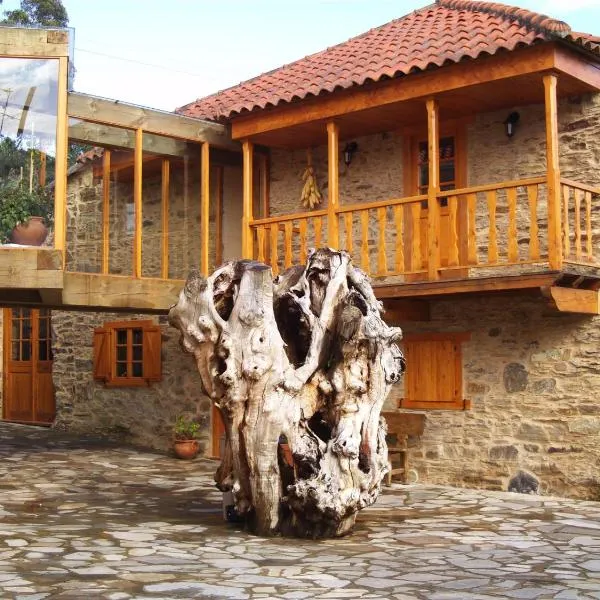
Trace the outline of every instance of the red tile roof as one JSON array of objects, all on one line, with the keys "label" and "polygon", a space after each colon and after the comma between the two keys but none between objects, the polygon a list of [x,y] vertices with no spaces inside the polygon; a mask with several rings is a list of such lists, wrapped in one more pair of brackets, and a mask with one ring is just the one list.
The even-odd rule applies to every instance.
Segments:
[{"label": "red tile roof", "polygon": [[558,38],[565,38],[595,52],[599,52],[598,39],[584,34],[572,34],[569,26],[565,23],[531,11],[502,4],[469,0],[438,0],[434,3],[342,43],[181,107],[176,111],[191,116],[216,120],[223,120],[244,112],[260,109],[374,81],[401,76],[469,58],[476,58],[484,54],[492,55],[501,50],[508,50]]}]

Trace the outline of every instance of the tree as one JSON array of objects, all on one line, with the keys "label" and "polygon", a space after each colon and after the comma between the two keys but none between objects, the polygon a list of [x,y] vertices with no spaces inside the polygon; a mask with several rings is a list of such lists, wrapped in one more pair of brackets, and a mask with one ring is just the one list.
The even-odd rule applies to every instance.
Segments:
[{"label": "tree", "polygon": [[[233,493],[237,513],[243,517],[252,531],[262,535],[281,533],[312,537],[339,536],[351,531],[358,511],[376,501],[388,467],[385,424],[379,414],[392,384],[400,380],[405,361],[396,343],[402,336],[399,328],[387,326],[381,317],[382,310],[364,273],[353,267],[348,253],[322,248],[311,253],[306,266],[292,267],[273,280],[269,266],[248,259],[225,264],[206,279],[195,272],[190,275],[176,305],[169,312],[169,322],[181,331],[182,347],[194,355],[205,395],[210,397],[222,415],[226,430],[226,451],[215,478],[219,489]],[[288,444],[294,462],[285,460],[281,442]]]},{"label": "tree", "polygon": [[21,0],[19,9],[4,11],[5,19],[0,23],[13,25],[62,27],[68,26],[68,15],[66,10],[63,5],[61,0]]}]

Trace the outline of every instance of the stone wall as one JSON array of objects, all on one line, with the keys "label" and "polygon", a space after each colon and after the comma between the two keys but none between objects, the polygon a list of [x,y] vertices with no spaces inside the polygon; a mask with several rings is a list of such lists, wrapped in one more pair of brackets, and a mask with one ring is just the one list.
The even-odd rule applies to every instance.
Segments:
[{"label": "stone wall", "polygon": [[[455,298],[431,303],[431,322],[402,323],[404,332],[445,331],[471,331],[471,340],[463,343],[463,396],[472,401],[472,409],[464,411],[425,411],[426,424],[422,439],[410,439],[409,466],[416,470],[420,481],[507,490],[510,479],[520,470],[534,474],[540,482],[542,493],[600,499],[600,405],[597,401],[597,391],[600,384],[600,317],[556,313],[541,298],[520,296],[505,297],[483,296],[477,299]],[[403,391],[401,384],[396,386],[388,399],[386,409],[393,410]]]},{"label": "stone wall", "polygon": [[108,387],[93,379],[93,329],[108,321],[153,318],[148,316],[119,314],[57,311],[52,312],[52,322],[55,336],[53,374],[55,386],[57,415],[54,427],[72,432],[96,434],[147,447],[166,450],[170,447],[173,425],[178,415],[184,414],[197,420],[202,426],[201,439],[202,453],[209,449],[210,431],[210,400],[201,394],[201,383],[193,357],[183,353],[178,343],[179,333],[168,325],[165,317],[154,317],[161,327],[162,337],[162,380],[145,387]]}]

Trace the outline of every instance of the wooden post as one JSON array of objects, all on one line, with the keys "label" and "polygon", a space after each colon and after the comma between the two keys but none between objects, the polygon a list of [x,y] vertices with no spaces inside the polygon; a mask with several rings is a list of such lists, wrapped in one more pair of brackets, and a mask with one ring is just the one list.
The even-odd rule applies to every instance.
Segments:
[{"label": "wooden post", "polygon": [[428,280],[439,280],[440,253],[439,243],[440,239],[440,210],[437,196],[439,192],[439,111],[437,101],[429,98],[426,102],[428,133],[428,164],[429,168],[428,199],[428,217],[427,221],[428,231],[428,262]]},{"label": "wooden post", "polygon": [[201,149],[201,213],[200,234],[201,238],[200,243],[201,250],[200,265],[200,271],[204,276],[208,276],[209,264],[209,214],[210,192],[210,147],[208,142],[203,142]]},{"label": "wooden post", "polygon": [[560,207],[560,178],[558,136],[557,103],[557,75],[549,73],[543,76],[545,95],[546,148],[547,166],[548,222],[548,249],[550,268],[557,270],[562,267],[562,248],[561,241],[562,233]]},{"label": "wooden post", "polygon": [[167,159],[162,159],[161,187],[161,228],[162,232],[161,247],[161,277],[167,280],[169,273],[169,213],[170,191],[170,161]]},{"label": "wooden post", "polygon": [[223,206],[224,174],[224,167],[220,165],[216,167],[216,187],[215,226],[215,237],[216,241],[215,246],[215,265],[217,266],[221,265],[223,258],[223,245],[222,228]]},{"label": "wooden post", "polygon": [[253,220],[253,143],[247,139],[242,142],[243,166],[243,205],[242,228],[242,258],[250,259],[253,258],[253,247],[252,230],[249,223]]},{"label": "wooden post", "polygon": [[68,57],[60,57],[59,62],[58,85],[57,118],[55,174],[55,194],[54,227],[55,236],[54,243],[55,249],[62,251],[63,265],[64,270],[66,263],[66,230],[67,208],[66,196],[67,190],[67,162],[68,140],[67,93]]},{"label": "wooden post", "polygon": [[137,128],[135,134],[134,169],[134,237],[133,260],[133,276],[140,279],[142,272],[142,172],[143,150],[143,133],[141,128]]},{"label": "wooden post", "polygon": [[111,151],[104,148],[103,159],[103,178],[102,183],[103,201],[102,224],[102,274],[109,274],[109,257],[110,235],[110,180],[111,158]]},{"label": "wooden post", "polygon": [[339,126],[334,122],[327,123],[328,145],[328,213],[327,217],[328,225],[328,230],[327,243],[330,248],[339,249],[339,239],[338,216],[337,211],[339,207]]}]

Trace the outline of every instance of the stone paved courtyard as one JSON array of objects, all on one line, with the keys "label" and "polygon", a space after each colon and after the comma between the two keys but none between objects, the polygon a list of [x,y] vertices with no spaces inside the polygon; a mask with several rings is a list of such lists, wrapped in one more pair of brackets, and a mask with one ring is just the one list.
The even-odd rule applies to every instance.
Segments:
[{"label": "stone paved courtyard", "polygon": [[354,535],[343,539],[320,541],[257,538],[221,521],[221,495],[212,484],[213,462],[201,460],[186,462],[158,454],[67,437],[50,430],[0,423],[0,598],[36,600],[46,598],[96,599],[173,599],[177,598],[276,599],[467,599],[510,598],[600,599],[600,503],[418,485],[389,487],[374,508],[363,511]]}]

